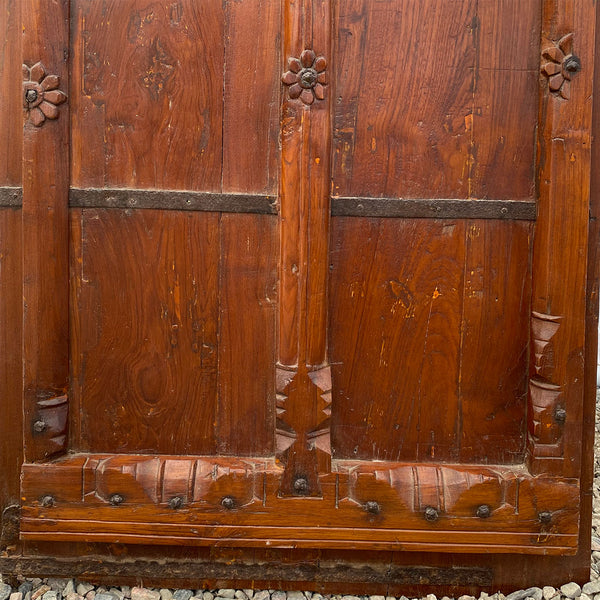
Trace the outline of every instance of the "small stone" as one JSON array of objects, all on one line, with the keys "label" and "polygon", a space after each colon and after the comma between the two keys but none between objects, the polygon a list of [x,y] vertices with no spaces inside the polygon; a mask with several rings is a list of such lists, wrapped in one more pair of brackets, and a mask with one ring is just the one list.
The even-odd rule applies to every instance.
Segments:
[{"label": "small stone", "polygon": [[125,598],[131,598],[131,588],[128,586],[120,586],[121,591],[123,594]]},{"label": "small stone", "polygon": [[385,600],[385,597],[380,595],[371,595],[370,597],[369,595],[369,600]]},{"label": "small stone", "polygon": [[47,585],[49,585],[53,591],[63,592],[65,588],[69,581],[69,579],[59,578],[49,578],[47,581]]},{"label": "small stone", "polygon": [[587,596],[592,596],[598,593],[600,593],[600,582],[596,581],[597,582],[589,582],[584,585],[582,589],[583,593],[589,595]]},{"label": "small stone", "polygon": [[584,593],[583,592],[579,598],[579,600],[592,600],[592,598],[586,594]]},{"label": "small stone", "polygon": [[254,590],[250,589],[244,589],[243,591],[249,599],[252,599],[254,595]]},{"label": "small stone", "polygon": [[542,589],[542,595],[544,599],[545,600],[550,600],[555,596],[557,592],[555,588],[551,586],[544,586]]},{"label": "small stone", "polygon": [[41,597],[46,593],[51,590],[50,586],[46,585],[42,585],[36,589],[32,592],[32,597],[31,595],[32,600],[36,600]]},{"label": "small stone", "polygon": [[92,589],[85,595],[85,599],[88,600],[94,600],[94,599],[96,595],[96,591]]},{"label": "small stone", "polygon": [[160,592],[156,591],[145,588],[137,587],[131,588],[131,600],[160,600]]},{"label": "small stone", "polygon": [[248,598],[246,594],[241,590],[236,590],[235,594],[235,598],[239,600],[248,600]]},{"label": "small stone", "polygon": [[10,594],[9,600],[23,600],[23,593],[19,592],[15,592]]},{"label": "small stone", "polygon": [[518,590],[506,596],[506,600],[524,600],[527,598],[532,598],[535,600],[542,600],[543,592],[541,588],[536,587],[532,587],[524,590]]},{"label": "small stone", "polygon": [[461,595],[458,600],[474,600],[476,599],[472,596],[468,595]]},{"label": "small stone", "polygon": [[75,582],[73,579],[69,579],[66,584],[62,592],[63,596],[64,597],[65,597],[71,594],[75,593]]},{"label": "small stone", "polygon": [[597,593],[594,597],[594,600],[600,600],[600,593],[598,595]]},{"label": "small stone", "polygon": [[214,595],[210,592],[208,591],[204,591],[198,596],[204,600],[212,600],[214,599]]},{"label": "small stone", "polygon": [[[287,600],[306,600],[304,594],[300,591],[291,591],[287,592]],[[355,600],[355,597],[348,596],[344,596],[342,597],[346,600]]]},{"label": "small stone", "polygon": [[270,596],[268,590],[261,590],[256,592],[255,593],[253,599],[254,600],[269,600]]},{"label": "small stone", "polygon": [[324,600],[322,595],[318,593],[313,593],[312,596],[311,600]]},{"label": "small stone", "polygon": [[573,582],[568,583],[563,585],[560,589],[562,594],[568,598],[572,599],[577,598],[581,595],[581,587],[577,583]]},{"label": "small stone", "polygon": [[31,580],[30,580],[33,586],[33,588],[36,588],[40,586],[43,582],[44,581],[40,578],[31,578]]},{"label": "small stone", "polygon": [[437,600],[437,598],[435,594],[429,594],[426,596],[426,600]]},{"label": "small stone", "polygon": [[33,585],[31,581],[24,581],[18,588],[18,592],[20,592],[24,594],[24,595],[28,593],[28,592],[32,592],[34,586]]},{"label": "small stone", "polygon": [[9,585],[5,583],[0,583],[0,600],[8,600],[12,593],[12,587]]},{"label": "small stone", "polygon": [[76,593],[76,591],[65,596],[65,600],[84,600],[84,597],[79,594]]},{"label": "small stone", "polygon": [[187,589],[177,589],[173,594],[173,600],[188,600],[192,597],[193,593],[191,590]]},{"label": "small stone", "polygon": [[217,591],[217,595],[222,598],[232,599],[235,598],[235,594],[236,590],[227,588],[228,589],[220,589]]},{"label": "small stone", "polygon": [[59,591],[53,590],[49,590],[51,591],[47,591],[42,597],[42,600],[61,600],[61,595]]},{"label": "small stone", "polygon": [[96,592],[95,599],[96,600],[119,600],[119,597],[114,594],[113,594],[109,592],[105,591],[103,592]]},{"label": "small stone", "polygon": [[84,596],[89,592],[93,590],[94,590],[94,586],[88,583],[80,583],[76,586],[76,590],[79,595]]},{"label": "small stone", "polygon": [[[361,599],[356,596],[350,595],[344,595],[343,597],[342,595],[342,600],[359,600]],[[288,596],[288,600],[301,600],[297,598],[290,598],[289,593]]]},{"label": "small stone", "polygon": [[100,586],[95,589],[97,595],[103,593],[107,592],[107,588],[103,586]]},{"label": "small stone", "polygon": [[163,588],[159,590],[159,592],[161,600],[172,600],[173,596],[173,593],[168,589]]},{"label": "small stone", "polygon": [[286,600],[287,597],[285,592],[279,590],[275,590],[271,595],[271,600]]}]

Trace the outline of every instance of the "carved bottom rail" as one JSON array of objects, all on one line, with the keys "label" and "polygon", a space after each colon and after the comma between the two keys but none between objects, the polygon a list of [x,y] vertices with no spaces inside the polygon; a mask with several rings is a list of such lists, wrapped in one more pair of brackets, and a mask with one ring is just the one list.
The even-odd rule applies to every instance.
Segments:
[{"label": "carved bottom rail", "polygon": [[332,548],[414,549],[473,552],[485,545],[487,551],[544,554],[575,553],[578,535],[579,482],[550,476],[531,476],[524,467],[445,466],[334,461],[331,473],[320,477],[322,497],[282,497],[278,491],[283,468],[271,459],[76,454],[43,464],[23,465],[21,539],[66,540],[155,544],[223,545],[289,547],[318,547],[325,539]]}]

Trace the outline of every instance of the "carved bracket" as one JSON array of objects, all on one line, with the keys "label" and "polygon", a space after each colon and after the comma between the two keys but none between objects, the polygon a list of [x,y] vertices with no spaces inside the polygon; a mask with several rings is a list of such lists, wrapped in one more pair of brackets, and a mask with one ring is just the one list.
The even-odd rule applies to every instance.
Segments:
[{"label": "carved bracket", "polygon": [[66,451],[67,444],[68,410],[68,397],[64,395],[62,396],[54,397],[43,400],[39,400],[36,404],[36,414],[32,424],[32,428],[33,438],[36,444],[42,449],[44,456],[48,457]]},{"label": "carved bracket", "polygon": [[563,391],[561,387],[553,382],[554,370],[554,338],[559,330],[562,317],[533,312],[531,320],[532,352],[534,376],[529,380],[528,425],[530,453],[534,457],[561,457],[563,453],[562,441],[563,435],[563,426],[566,419],[566,413],[563,400]]},{"label": "carved bracket", "polygon": [[573,54],[573,34],[569,33],[553,43],[553,45],[546,48],[542,51],[542,56],[546,61],[542,67],[542,73],[549,79],[549,88],[552,93],[565,99],[570,99],[570,82],[573,75],[581,70],[581,62],[579,58]]},{"label": "carved bracket", "polygon": [[52,75],[48,74],[43,64],[39,62],[30,67],[24,64],[22,65],[23,74],[23,103],[24,107],[28,112],[28,119],[34,126],[39,127],[48,119],[57,119],[59,115],[58,105],[63,104],[67,99],[66,94],[58,89],[60,85],[60,78],[56,75]]},{"label": "carved bracket", "polygon": [[[319,472],[329,472],[331,457],[330,426],[331,404],[331,369],[327,367],[311,371],[303,368],[296,372],[279,366],[277,370],[277,423],[276,436],[278,457],[285,466],[280,492],[284,496],[320,496]],[[311,405],[314,409],[308,410]]]},{"label": "carved bracket", "polygon": [[291,57],[288,60],[288,70],[283,74],[282,79],[283,83],[289,87],[289,96],[293,99],[299,98],[304,104],[309,105],[313,104],[314,100],[323,100],[325,92],[324,88],[327,84],[327,77],[326,70],[327,64],[326,59],[322,56],[316,56],[315,52],[309,49],[305,49],[301,54],[299,58]]}]

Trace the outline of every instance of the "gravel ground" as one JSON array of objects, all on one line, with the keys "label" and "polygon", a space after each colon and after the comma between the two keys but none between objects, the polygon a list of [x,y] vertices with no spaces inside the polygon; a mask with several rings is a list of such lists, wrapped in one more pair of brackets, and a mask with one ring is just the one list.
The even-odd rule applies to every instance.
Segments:
[{"label": "gravel ground", "polygon": [[[13,588],[8,584],[3,582],[0,575],[0,600],[397,600],[395,597],[374,595],[370,596],[334,595],[297,591],[286,591],[238,589],[200,590],[178,589],[152,589],[136,587],[113,587],[109,589],[70,579],[40,578],[27,579],[17,588]],[[550,586],[529,588],[524,590],[519,590],[507,595],[500,593],[490,595],[482,593],[478,600],[600,600],[600,387],[597,393],[596,417],[595,465],[593,492],[592,551],[592,566],[590,574],[590,581],[581,587],[573,582],[567,582],[558,589]],[[421,600],[438,600],[434,594],[424,595]],[[472,596],[462,596],[457,600],[477,600]],[[409,600],[404,596],[400,596],[398,600]],[[440,600],[454,600],[445,596]]]}]

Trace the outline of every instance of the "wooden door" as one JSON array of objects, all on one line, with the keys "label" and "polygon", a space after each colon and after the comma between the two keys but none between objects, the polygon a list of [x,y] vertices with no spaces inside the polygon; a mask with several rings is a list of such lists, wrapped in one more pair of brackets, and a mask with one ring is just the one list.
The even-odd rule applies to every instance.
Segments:
[{"label": "wooden door", "polygon": [[20,535],[24,543],[54,540],[164,545],[556,555],[579,552],[586,471],[582,464],[584,389],[591,157],[591,108],[595,9],[593,1],[533,0],[308,0],[283,2],[195,0],[72,0],[46,4],[22,1],[25,122],[22,171],[24,427]]}]

